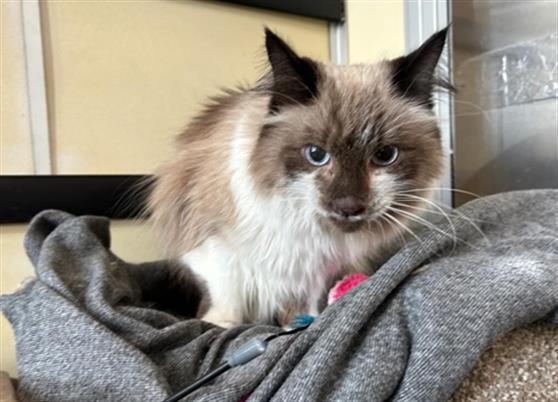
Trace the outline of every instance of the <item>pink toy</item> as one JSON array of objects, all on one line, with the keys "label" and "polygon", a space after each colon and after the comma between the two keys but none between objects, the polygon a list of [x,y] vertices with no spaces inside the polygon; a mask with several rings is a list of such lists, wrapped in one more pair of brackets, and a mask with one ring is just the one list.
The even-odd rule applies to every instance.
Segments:
[{"label": "pink toy", "polygon": [[328,306],[334,302],[354,287],[357,286],[368,278],[368,276],[360,273],[352,274],[345,277],[336,283],[330,291],[328,295]]}]

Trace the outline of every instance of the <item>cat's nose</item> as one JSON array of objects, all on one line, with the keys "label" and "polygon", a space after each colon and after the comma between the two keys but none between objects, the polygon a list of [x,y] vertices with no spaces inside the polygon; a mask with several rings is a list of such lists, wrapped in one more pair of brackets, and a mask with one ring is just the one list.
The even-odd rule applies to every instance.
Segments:
[{"label": "cat's nose", "polygon": [[366,211],[367,207],[365,203],[352,196],[348,196],[346,197],[338,198],[333,201],[333,207],[334,211],[343,216],[348,217],[357,216],[362,214]]}]

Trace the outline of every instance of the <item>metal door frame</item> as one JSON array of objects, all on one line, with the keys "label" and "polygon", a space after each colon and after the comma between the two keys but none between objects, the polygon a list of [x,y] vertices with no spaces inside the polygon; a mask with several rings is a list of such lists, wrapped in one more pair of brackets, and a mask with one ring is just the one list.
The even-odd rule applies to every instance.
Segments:
[{"label": "metal door frame", "polygon": [[[405,41],[406,51],[410,52],[418,47],[433,33],[446,27],[450,23],[451,3],[447,0],[417,0],[404,2],[404,11]],[[434,110],[440,121],[443,148],[445,155],[445,171],[440,183],[440,188],[453,189],[453,108],[451,94],[444,91],[435,95]],[[441,57],[440,65],[441,73],[452,79],[452,32],[450,28],[447,40],[447,45]],[[433,200],[447,207],[453,207],[453,192],[448,190],[435,190]]]}]

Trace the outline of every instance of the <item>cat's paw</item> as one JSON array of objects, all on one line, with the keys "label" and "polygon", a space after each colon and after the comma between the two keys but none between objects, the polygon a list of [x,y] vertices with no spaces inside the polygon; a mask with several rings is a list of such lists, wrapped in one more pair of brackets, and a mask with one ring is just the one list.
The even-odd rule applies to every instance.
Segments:
[{"label": "cat's paw", "polygon": [[231,321],[223,320],[215,320],[203,318],[201,319],[205,321],[226,329],[232,328],[237,326],[241,324],[240,323]]},{"label": "cat's paw", "polygon": [[202,320],[224,328],[231,328],[237,326],[241,324],[241,320],[234,317],[234,315],[229,312],[222,311],[215,308],[211,308],[202,318]]}]

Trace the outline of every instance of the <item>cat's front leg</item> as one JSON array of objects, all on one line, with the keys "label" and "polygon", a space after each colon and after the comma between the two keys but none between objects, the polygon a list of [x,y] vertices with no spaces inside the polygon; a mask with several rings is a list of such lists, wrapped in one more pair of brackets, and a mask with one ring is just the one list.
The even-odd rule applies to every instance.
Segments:
[{"label": "cat's front leg", "polygon": [[207,304],[202,311],[199,311],[202,320],[206,321],[225,328],[229,328],[242,324],[243,318],[240,297],[234,294],[235,288],[230,279],[223,278],[220,280],[214,275],[207,275],[206,271],[204,274],[197,274],[198,278],[204,283],[207,294],[206,298]]},{"label": "cat's front leg", "polygon": [[285,303],[281,308],[279,313],[276,316],[276,321],[279,326],[286,328],[296,320],[297,316],[311,316],[315,318],[318,317],[325,305],[325,298],[323,292],[323,286],[318,286],[321,284],[315,284],[314,288],[308,289],[305,301],[300,301],[303,297],[294,298],[289,302]]},{"label": "cat's front leg", "polygon": [[240,315],[235,311],[228,306],[224,305],[212,305],[206,313],[202,316],[202,320],[216,325],[225,328],[231,328],[239,325],[242,323],[242,319]]},{"label": "cat's front leg", "polygon": [[201,316],[201,319],[222,327],[228,328],[240,325],[243,320],[242,299],[239,290],[239,280],[234,274],[235,267],[230,265],[231,256],[227,249],[223,247],[217,239],[210,238],[200,246],[186,254],[182,258],[182,262],[196,275],[197,279],[203,282],[208,293],[207,298],[208,304]]},{"label": "cat's front leg", "polygon": [[209,302],[207,311],[202,315],[201,319],[203,320],[225,328],[230,328],[241,324],[243,319],[240,296],[235,293],[236,288],[233,281],[227,277],[226,272],[220,272],[219,275],[208,275],[207,271],[203,275],[199,275],[205,282],[208,293]]}]

